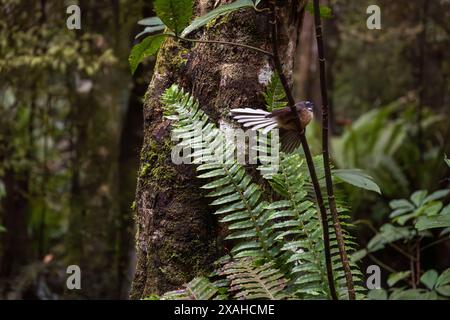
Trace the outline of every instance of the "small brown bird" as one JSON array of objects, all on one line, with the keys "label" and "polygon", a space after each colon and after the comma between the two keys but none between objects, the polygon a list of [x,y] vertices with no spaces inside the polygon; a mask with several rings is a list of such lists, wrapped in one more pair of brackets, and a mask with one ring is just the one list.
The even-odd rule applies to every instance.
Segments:
[{"label": "small brown bird", "polygon": [[[288,153],[294,151],[300,144],[300,140],[295,121],[295,116],[289,107],[283,107],[285,108],[276,109],[270,112],[259,109],[244,108],[232,109],[231,112],[234,119],[243,124],[244,127],[248,127],[254,130],[262,129],[264,134],[267,134],[272,129],[277,128],[280,130],[281,144],[281,150]],[[309,101],[302,101],[295,104],[295,106],[303,129],[309,124],[313,117],[313,103]]]}]

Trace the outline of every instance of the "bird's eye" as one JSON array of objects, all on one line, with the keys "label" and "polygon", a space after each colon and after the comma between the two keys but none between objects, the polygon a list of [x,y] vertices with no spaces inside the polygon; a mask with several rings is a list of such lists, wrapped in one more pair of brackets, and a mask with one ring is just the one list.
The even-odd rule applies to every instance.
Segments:
[{"label": "bird's eye", "polygon": [[312,102],[308,101],[306,101],[305,104],[306,108],[310,111],[312,111],[314,106],[314,104]]}]

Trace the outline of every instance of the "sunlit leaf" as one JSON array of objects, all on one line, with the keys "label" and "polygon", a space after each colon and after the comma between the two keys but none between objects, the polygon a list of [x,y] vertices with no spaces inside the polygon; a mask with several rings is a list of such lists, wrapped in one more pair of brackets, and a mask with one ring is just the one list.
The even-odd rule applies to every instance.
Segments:
[{"label": "sunlit leaf", "polygon": [[333,170],[336,177],[343,181],[358,187],[381,194],[381,191],[379,187],[373,180],[373,179],[361,170],[355,169],[341,169],[337,170]]},{"label": "sunlit leaf", "polygon": [[164,24],[159,17],[148,17],[150,18],[146,18],[139,21],[138,22],[139,25],[150,26],[164,26]]},{"label": "sunlit leaf", "polygon": [[254,7],[255,5],[253,1],[249,0],[238,0],[228,4],[221,5],[204,15],[193,20],[193,22],[187,27],[183,31],[181,35],[183,37],[196,30],[199,28],[204,26],[214,19],[246,7]]}]

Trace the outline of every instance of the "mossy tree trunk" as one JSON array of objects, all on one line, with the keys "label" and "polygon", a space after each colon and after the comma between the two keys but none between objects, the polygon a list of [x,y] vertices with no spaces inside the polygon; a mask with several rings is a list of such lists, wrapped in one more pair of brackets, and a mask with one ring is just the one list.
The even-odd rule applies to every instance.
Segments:
[{"label": "mossy tree trunk", "polygon": [[[224,253],[223,234],[200,188],[201,182],[195,178],[194,166],[188,165],[174,165],[171,160],[170,121],[162,118],[161,94],[173,83],[177,83],[197,99],[202,109],[216,122],[230,120],[228,114],[230,109],[240,107],[264,108],[263,93],[273,71],[270,57],[244,48],[212,44],[197,44],[191,47],[186,43],[176,43],[169,38],[159,52],[153,77],[145,98],[144,117],[144,144],[141,153],[141,162],[136,197],[137,223],[138,231],[136,239],[137,255],[137,267],[131,294],[131,298],[138,299],[153,294],[159,294],[179,287],[196,276],[211,270],[212,262]],[[246,9],[217,20],[203,30],[189,36],[206,40],[220,40],[246,44],[271,51],[268,15],[250,9]],[[283,24],[280,31],[280,47],[286,73],[291,81],[294,57],[296,53],[300,14],[303,8],[299,1],[281,1],[278,8]],[[198,16],[212,9],[211,1],[198,1],[195,9]]]}]

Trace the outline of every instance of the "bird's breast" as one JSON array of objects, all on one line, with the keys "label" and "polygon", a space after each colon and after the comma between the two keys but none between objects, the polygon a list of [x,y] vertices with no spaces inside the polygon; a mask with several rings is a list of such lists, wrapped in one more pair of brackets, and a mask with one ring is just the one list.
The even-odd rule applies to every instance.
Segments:
[{"label": "bird's breast", "polygon": [[299,113],[302,126],[304,128],[310,123],[313,118],[313,112],[310,111],[306,109],[304,109]]}]

